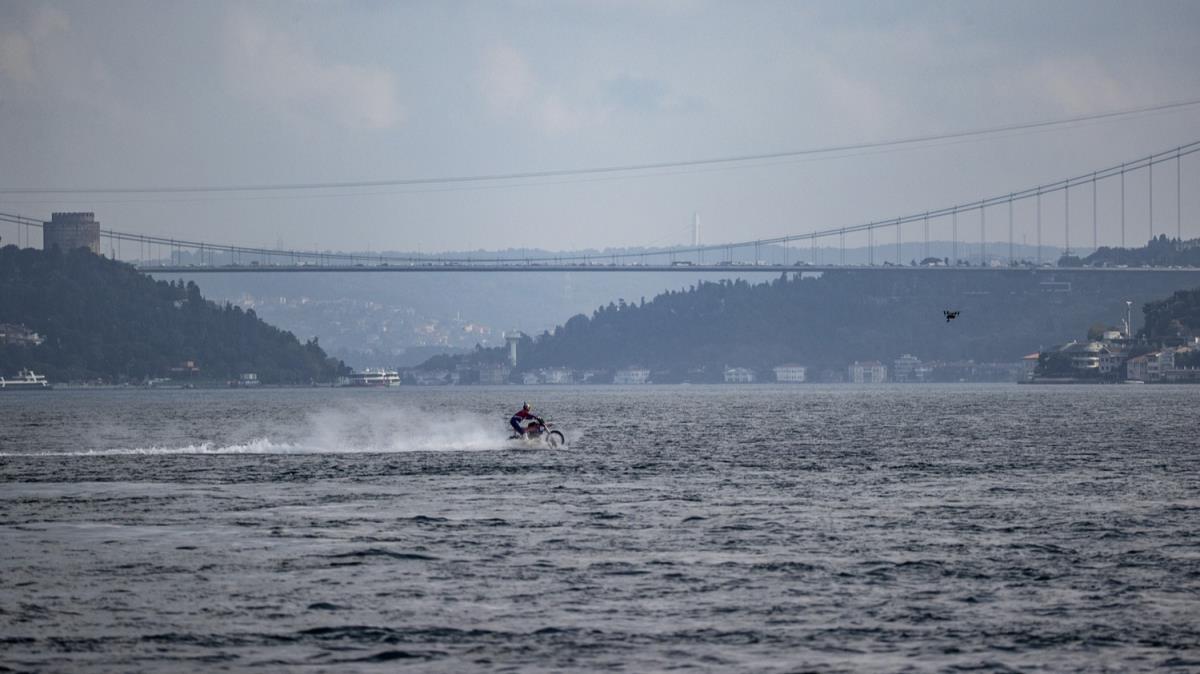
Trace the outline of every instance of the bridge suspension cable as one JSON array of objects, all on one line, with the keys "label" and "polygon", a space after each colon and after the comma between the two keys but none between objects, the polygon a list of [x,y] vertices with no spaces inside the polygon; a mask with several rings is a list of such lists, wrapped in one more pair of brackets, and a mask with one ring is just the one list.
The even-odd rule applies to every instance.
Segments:
[{"label": "bridge suspension cable", "polygon": [[626,173],[705,166],[732,166],[757,161],[787,159],[902,146],[913,146],[939,141],[955,140],[1038,129],[1184,109],[1200,105],[1200,99],[1190,99],[1121,110],[938,134],[774,152],[693,159],[580,168],[453,176],[404,178],[377,180],[266,184],[243,184],[208,186],[197,185],[117,187],[0,187],[0,194],[161,194],[259,192],[414,186],[427,185],[486,183],[515,180]]},{"label": "bridge suspension cable", "polygon": [[[898,235],[903,224],[920,221],[924,222],[926,257],[929,253],[929,219],[948,216],[957,224],[958,213],[980,209],[981,238],[986,232],[983,209],[1002,204],[1009,205],[1010,257],[1012,249],[1012,203],[1032,198],[1037,201],[1037,257],[1040,264],[1042,249],[1042,196],[1086,184],[1119,176],[1121,184],[1121,243],[1125,245],[1125,177],[1127,173],[1171,161],[1177,162],[1177,186],[1181,189],[1181,158],[1200,152],[1200,140],[1103,169],[1017,191],[912,214],[846,226],[828,228],[804,233],[728,243],[673,247],[652,251],[516,257],[488,256],[455,257],[420,255],[397,256],[393,255],[339,253],[231,245],[102,229],[101,236],[109,238],[110,242],[134,242],[147,251],[156,246],[169,249],[173,261],[177,250],[194,249],[213,258],[216,253],[228,254],[235,265],[241,255],[269,260],[282,259],[319,265],[346,263],[351,265],[380,264],[447,264],[497,265],[590,263],[602,259],[613,262],[645,259],[649,255],[674,256],[694,254],[702,261],[706,252],[721,251],[726,258],[732,260],[732,251],[753,247],[780,245],[787,247],[794,242],[808,240],[812,246],[814,263],[816,259],[815,240],[838,236],[841,248],[840,262],[845,265],[845,238],[847,234],[868,232],[872,262],[874,257],[874,230],[881,227],[896,227]],[[24,215],[0,213],[0,221],[26,227],[43,227],[40,220]],[[1066,240],[1069,247],[1069,196],[1066,205]],[[1177,233],[1182,236],[1181,217],[1177,215]],[[953,236],[956,256],[958,240],[956,231]],[[1177,209],[1181,208],[1181,200],[1177,196]],[[1153,222],[1151,218],[1150,233],[1153,237]],[[1151,191],[1150,215],[1153,208]]]}]

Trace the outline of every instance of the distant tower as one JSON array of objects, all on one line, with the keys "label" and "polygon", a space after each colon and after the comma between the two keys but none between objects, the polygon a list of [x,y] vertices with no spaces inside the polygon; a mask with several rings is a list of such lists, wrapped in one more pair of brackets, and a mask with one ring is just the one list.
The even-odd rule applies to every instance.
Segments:
[{"label": "distant tower", "polygon": [[700,217],[698,213],[693,213],[693,239],[692,243],[693,247],[698,247],[700,244]]},{"label": "distant tower", "polygon": [[518,358],[517,347],[522,335],[519,331],[513,331],[515,332],[505,334],[505,339],[509,348],[509,353],[508,358],[510,366],[515,368],[517,366]]},{"label": "distant tower", "polygon": [[56,246],[64,253],[78,248],[88,248],[91,252],[99,254],[100,225],[95,219],[94,212],[52,212],[52,221],[43,223],[43,249],[48,250]]}]

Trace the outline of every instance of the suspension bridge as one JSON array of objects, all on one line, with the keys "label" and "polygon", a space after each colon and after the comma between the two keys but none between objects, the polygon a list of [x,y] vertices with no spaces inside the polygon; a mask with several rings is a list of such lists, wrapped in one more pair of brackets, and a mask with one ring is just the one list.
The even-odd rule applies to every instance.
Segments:
[{"label": "suspension bridge", "polygon": [[[1057,260],[1043,259],[1054,226],[1061,227],[1062,251],[1070,256],[1073,243],[1090,242],[1092,251],[1103,245],[1120,247],[1164,234],[1183,242],[1200,238],[1200,218],[1193,216],[1185,233],[1183,207],[1185,159],[1195,175],[1200,140],[1105,168],[1025,189],[931,210],[861,223],[763,239],[626,252],[557,255],[475,256],[394,255],[281,249],[189,240],[101,228],[101,252],[149,273],[476,272],[659,272],[778,273],[782,270],[833,271],[842,269],[932,271],[986,271],[1055,268]],[[903,250],[920,251],[924,260],[931,259],[931,227],[944,229],[949,223],[951,253],[942,264],[905,264]],[[1105,209],[1104,218],[1119,218],[1119,240],[1100,240],[1100,190],[1119,192],[1117,214]],[[0,222],[15,226],[18,245],[33,246],[32,232],[43,228],[43,220],[25,215],[0,212]],[[1181,270],[1164,268],[1072,267],[1074,271],[1105,273],[1147,273]],[[1131,213],[1126,192],[1132,184],[1145,191],[1145,211]],[[1155,219],[1155,185],[1163,193],[1165,180],[1167,196],[1174,196],[1174,207]],[[847,238],[867,250],[866,264],[847,263]],[[1019,234],[1024,248],[1032,234],[1035,254],[1017,255]],[[1057,217],[1048,210],[1063,208]],[[1072,196],[1077,209],[1072,219]]]}]

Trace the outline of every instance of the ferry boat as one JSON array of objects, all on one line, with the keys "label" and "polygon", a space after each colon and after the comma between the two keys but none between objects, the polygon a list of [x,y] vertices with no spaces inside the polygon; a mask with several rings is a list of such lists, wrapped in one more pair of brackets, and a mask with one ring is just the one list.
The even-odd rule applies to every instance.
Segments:
[{"label": "ferry boat", "polygon": [[44,375],[35,374],[32,370],[24,369],[14,378],[8,378],[0,377],[0,390],[8,391],[25,390],[46,390],[52,388],[50,384],[46,379]]},{"label": "ferry boat", "polygon": [[343,379],[343,385],[353,387],[394,387],[401,385],[401,379],[397,371],[367,369],[361,372],[355,372]]}]

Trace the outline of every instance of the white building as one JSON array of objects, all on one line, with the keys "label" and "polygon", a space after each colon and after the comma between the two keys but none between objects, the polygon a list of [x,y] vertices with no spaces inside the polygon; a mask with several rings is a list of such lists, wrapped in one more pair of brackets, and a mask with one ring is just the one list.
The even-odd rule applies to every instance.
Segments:
[{"label": "white building", "polygon": [[1102,355],[1109,353],[1108,348],[1100,342],[1094,342],[1080,343],[1074,342],[1063,347],[1062,351],[1070,355],[1072,368],[1081,371],[1100,370]]},{"label": "white building", "polygon": [[549,384],[573,384],[575,379],[573,370],[565,368],[549,368],[539,372],[542,383]]},{"label": "white building", "polygon": [[1174,369],[1174,352],[1171,348],[1162,350],[1129,359],[1127,367],[1127,379],[1148,382],[1154,382],[1161,381],[1167,371]]},{"label": "white building", "polygon": [[501,385],[507,383],[511,371],[509,367],[497,364],[498,365],[485,365],[480,367],[479,372],[479,383],[485,385]]},{"label": "white building", "polygon": [[1144,382],[1149,380],[1148,371],[1148,364],[1151,354],[1147,354],[1129,359],[1127,366],[1127,379],[1131,380]]},{"label": "white building", "polygon": [[45,341],[43,337],[28,328],[22,324],[6,324],[0,323],[0,344],[6,344],[40,346]]},{"label": "white building", "polygon": [[614,375],[613,383],[621,385],[638,384],[646,384],[650,383],[650,370],[646,368],[634,367],[628,367],[616,371]]},{"label": "white building", "polygon": [[1200,351],[1194,338],[1191,345],[1177,348],[1173,350],[1171,367],[1163,370],[1162,375],[1165,381],[1181,382],[1183,381],[1194,382],[1200,381],[1200,367],[1195,366],[1195,354]]},{"label": "white building", "polygon": [[1023,357],[1022,361],[1023,367],[1023,375],[1025,381],[1032,381],[1035,376],[1036,370],[1040,360],[1040,352],[1034,352]]},{"label": "white building", "polygon": [[739,368],[726,368],[724,371],[724,379],[725,383],[753,383],[757,380],[755,374],[751,369],[738,367]]},{"label": "white building", "polygon": [[785,364],[773,368],[777,382],[794,383],[802,383],[806,381],[806,367],[795,364]]},{"label": "white building", "polygon": [[1099,372],[1103,375],[1109,375],[1118,371],[1128,356],[1128,351],[1118,351],[1106,350],[1100,354]]},{"label": "white building", "polygon": [[870,361],[862,362],[856,361],[848,367],[848,378],[851,383],[865,383],[874,384],[886,382],[887,377],[887,367],[877,361]]},{"label": "white building", "polygon": [[1146,371],[1147,377],[1146,381],[1158,381],[1162,379],[1166,371],[1174,368],[1174,351],[1170,349],[1163,349],[1162,351],[1156,352],[1148,355]]},{"label": "white building", "polygon": [[897,382],[908,382],[917,381],[917,370],[922,362],[916,357],[910,354],[905,354],[894,360],[893,366],[893,379]]}]

